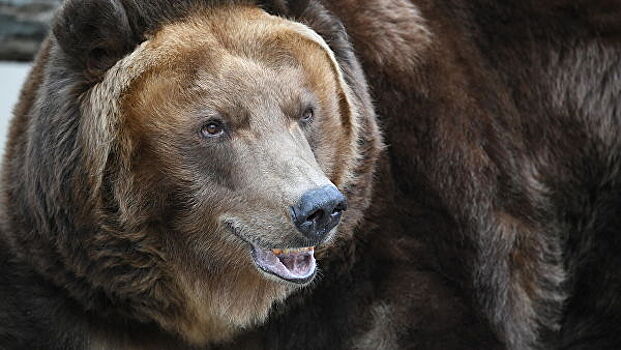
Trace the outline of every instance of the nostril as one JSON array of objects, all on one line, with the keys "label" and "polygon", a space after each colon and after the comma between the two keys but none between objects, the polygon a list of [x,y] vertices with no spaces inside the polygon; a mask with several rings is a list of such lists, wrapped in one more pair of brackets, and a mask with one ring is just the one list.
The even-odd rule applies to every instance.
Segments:
[{"label": "nostril", "polygon": [[316,210],[307,217],[306,221],[317,222],[321,220],[324,214],[323,215],[323,210]]},{"label": "nostril", "polygon": [[298,203],[291,207],[291,216],[296,227],[305,237],[317,243],[326,237],[329,233],[339,222],[343,211],[347,210],[347,203],[346,199],[340,191],[333,185],[329,185],[309,190],[302,195]]},{"label": "nostril", "polygon": [[340,213],[346,210],[347,209],[346,206],[345,202],[341,202],[333,209],[332,214],[335,214]]}]

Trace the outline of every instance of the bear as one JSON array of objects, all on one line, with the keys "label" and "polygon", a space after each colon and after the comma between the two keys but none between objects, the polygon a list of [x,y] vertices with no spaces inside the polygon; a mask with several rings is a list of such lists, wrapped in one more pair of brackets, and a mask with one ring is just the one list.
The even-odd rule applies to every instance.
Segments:
[{"label": "bear", "polygon": [[2,270],[1,295],[8,297],[1,307],[0,344],[7,349],[30,348],[63,349],[189,348],[221,342],[265,320],[272,306],[315,280],[321,255],[347,237],[369,203],[373,172],[382,142],[362,72],[346,47],[338,57],[321,36],[303,24],[272,15],[249,2],[138,3],[82,0],[65,2],[57,17],[52,32],[39,53],[14,115],[3,169]]},{"label": "bear", "polygon": [[5,348],[88,349],[612,349],[621,347],[618,292],[621,286],[617,211],[619,207],[618,68],[621,7],[613,1],[504,1],[346,0],[200,1],[67,0],[37,58],[15,111],[3,166],[0,219],[0,345]]}]

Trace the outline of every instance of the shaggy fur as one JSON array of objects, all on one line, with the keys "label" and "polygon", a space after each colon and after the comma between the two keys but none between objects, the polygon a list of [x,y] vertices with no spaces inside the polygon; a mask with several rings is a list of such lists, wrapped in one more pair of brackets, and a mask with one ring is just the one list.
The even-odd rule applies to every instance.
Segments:
[{"label": "shaggy fur", "polygon": [[[351,56],[338,58],[321,36],[303,25],[272,16],[258,8],[244,3],[179,4],[179,8],[150,8],[159,4],[72,1],[65,4],[56,21],[53,33],[38,58],[13,121],[4,170],[2,239],[6,253],[2,287],[10,302],[2,306],[8,322],[0,331],[4,346],[15,349],[40,340],[43,347],[78,348],[129,348],[162,343],[203,345],[228,339],[239,330],[264,321],[272,305],[297,289],[260,273],[251,260],[249,241],[274,249],[316,245],[296,231],[288,210],[306,190],[333,183],[349,198],[347,217],[320,247],[324,250],[348,238],[369,202],[369,191],[380,139],[363,77]],[[225,121],[228,131],[221,141],[201,137],[201,125],[216,117]],[[163,18],[137,34],[133,28],[145,11],[155,11]],[[37,307],[36,290],[30,295],[18,285],[35,283],[46,296]],[[309,105],[314,109],[315,119],[302,126],[297,120]],[[42,334],[20,324],[58,324]],[[59,302],[62,314],[47,314]]]},{"label": "shaggy fur", "polygon": [[[213,229],[214,210],[233,203],[215,199],[220,189],[197,186],[215,172],[221,182],[228,169],[198,168],[187,174],[188,164],[200,164],[189,149],[175,154],[184,140],[184,109],[207,95],[179,95],[201,71],[216,73],[219,59],[243,45],[212,46],[212,35],[229,40],[255,16],[268,16],[248,2],[223,11],[224,1],[97,1],[68,1],[38,58],[15,112],[3,172],[0,280],[0,345],[9,348],[91,349],[112,348],[178,348],[230,339],[218,349],[621,349],[621,284],[617,211],[621,209],[619,118],[621,7],[615,1],[363,0],[266,1],[256,4],[273,15],[266,32],[278,32],[281,25],[302,42],[293,46],[288,35],[267,51],[287,51],[292,57],[279,61],[256,45],[249,55],[265,65],[255,72],[247,62],[235,69],[244,82],[271,69],[284,68],[277,81],[293,93],[300,78],[315,82],[311,90],[340,118],[322,126],[323,138],[307,136],[321,171],[345,192],[351,205],[334,241],[321,252],[322,276],[309,288],[288,291],[257,274],[240,259],[232,270],[215,268],[240,257],[241,245],[203,234]],[[365,81],[369,81],[388,148],[378,160],[381,142]],[[250,95],[263,93],[270,84],[258,79],[259,90],[240,84]],[[201,81],[229,97],[230,90],[207,79]],[[240,31],[263,44],[259,29]],[[239,330],[262,321],[268,310],[272,312],[262,327]],[[206,247],[199,257],[192,252],[194,246]],[[263,305],[243,292],[252,290]],[[230,316],[235,326],[214,315]],[[272,200],[273,192],[258,197]]]}]

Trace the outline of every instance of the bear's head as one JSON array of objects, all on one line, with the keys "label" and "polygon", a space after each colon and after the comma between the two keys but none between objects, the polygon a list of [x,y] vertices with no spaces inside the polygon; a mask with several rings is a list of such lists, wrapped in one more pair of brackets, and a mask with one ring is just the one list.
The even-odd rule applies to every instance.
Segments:
[{"label": "bear's head", "polygon": [[273,304],[313,280],[317,271],[316,249],[328,260],[331,249],[347,243],[369,202],[373,170],[381,142],[363,76],[340,24],[317,3],[266,4],[189,1],[183,2],[81,1],[67,1],[56,20],[53,33],[36,64],[40,76],[30,111],[15,117],[4,175],[4,202],[15,203],[4,226],[14,250],[84,306],[101,317],[120,317],[154,323],[194,344],[223,340],[239,329],[264,320]]}]

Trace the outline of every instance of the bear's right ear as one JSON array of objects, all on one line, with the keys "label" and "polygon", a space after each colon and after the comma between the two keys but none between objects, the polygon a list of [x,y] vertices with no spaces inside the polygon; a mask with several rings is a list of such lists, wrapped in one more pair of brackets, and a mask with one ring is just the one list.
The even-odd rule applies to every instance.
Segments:
[{"label": "bear's right ear", "polygon": [[90,79],[98,79],[120,59],[129,53],[138,43],[137,37],[133,32],[125,9],[120,0],[67,0],[57,16],[53,28],[53,33],[63,51],[73,59]]}]

